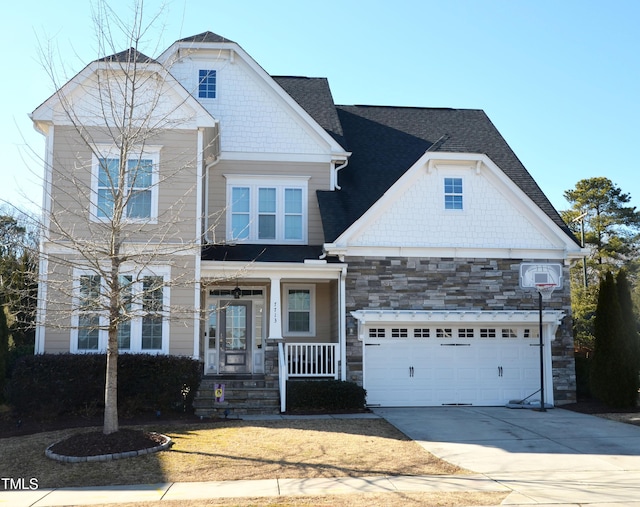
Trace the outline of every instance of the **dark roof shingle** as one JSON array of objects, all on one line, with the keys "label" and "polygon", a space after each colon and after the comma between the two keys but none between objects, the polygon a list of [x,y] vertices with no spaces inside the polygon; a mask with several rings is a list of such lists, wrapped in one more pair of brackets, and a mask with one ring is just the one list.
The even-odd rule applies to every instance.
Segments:
[{"label": "dark roof shingle", "polygon": [[285,76],[272,76],[273,79],[337,142],[344,147],[345,143],[342,126],[339,119],[328,82],[326,78],[316,78]]},{"label": "dark roof shingle", "polygon": [[134,63],[159,63],[154,59],[147,56],[132,47],[128,49],[112,55],[106,56],[97,60],[99,62],[104,62],[125,63],[129,62]]},{"label": "dark roof shingle", "polygon": [[205,43],[223,43],[227,42],[231,43],[235,42],[224,37],[209,31],[206,31],[199,34],[191,36],[179,40],[176,42],[182,42]]}]

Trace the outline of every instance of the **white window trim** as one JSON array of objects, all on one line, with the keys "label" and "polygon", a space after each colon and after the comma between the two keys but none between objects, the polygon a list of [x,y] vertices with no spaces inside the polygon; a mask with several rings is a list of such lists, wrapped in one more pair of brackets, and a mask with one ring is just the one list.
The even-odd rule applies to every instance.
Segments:
[{"label": "white window trim", "polygon": [[[194,97],[199,101],[205,103],[213,103],[217,101],[219,97],[219,93],[220,89],[219,84],[220,71],[218,68],[209,66],[208,65],[202,66],[195,65],[196,69],[195,71],[196,77],[196,84],[194,93]],[[199,96],[200,80],[199,74],[201,70],[204,71],[213,71],[216,73],[215,98],[201,97]]]},{"label": "white window trim", "polygon": [[[120,274],[121,276],[132,275],[138,290],[143,278],[147,276],[158,276],[163,278],[165,284],[163,288],[162,337],[162,347],[158,349],[142,349],[142,315],[135,317],[131,319],[131,344],[129,349],[119,349],[119,353],[138,353],[167,355],[169,351],[170,334],[170,316],[169,307],[171,299],[170,292],[170,267],[160,266],[141,270],[123,270]],[[74,269],[73,276],[73,292],[72,303],[73,313],[71,319],[70,346],[70,352],[79,354],[88,353],[106,353],[108,341],[108,318],[106,310],[94,312],[100,316],[100,326],[97,349],[78,349],[79,320],[80,286],[80,277],[84,275],[100,275],[94,271],[86,269]],[[104,297],[105,280],[101,276],[101,297]],[[141,303],[135,302],[133,311],[141,310]]]},{"label": "white window trim", "polygon": [[[282,284],[284,294],[282,307],[284,311],[283,326],[283,336],[290,337],[314,337],[316,334],[316,289],[315,285],[309,284]],[[298,332],[288,331],[289,321],[288,315],[289,313],[289,290],[309,290],[310,298],[309,326],[310,328],[308,332]]]},{"label": "white window trim", "polygon": [[[128,159],[147,158],[152,160],[153,165],[152,180],[150,188],[151,192],[151,206],[149,218],[132,218],[124,217],[122,222],[157,224],[158,214],[159,170],[161,146],[145,146],[143,150],[138,149],[130,150]],[[90,220],[93,222],[109,222],[109,217],[98,217],[98,190],[99,158],[115,158],[119,159],[119,151],[116,146],[108,145],[94,145],[92,150],[91,191],[90,214]]]},{"label": "white window trim", "polygon": [[[441,180],[442,198],[442,209],[447,212],[460,213],[466,211],[466,201],[467,199],[465,193],[466,183],[464,177],[460,175],[444,175]],[[449,193],[445,192],[445,179],[460,179],[462,183],[462,193]],[[450,208],[446,208],[446,196],[461,196],[462,200],[462,209]]]},{"label": "white window trim", "polygon": [[[291,244],[302,245],[308,243],[308,183],[309,177],[305,176],[297,177],[278,175],[269,176],[235,175],[223,174],[227,181],[226,189],[227,201],[226,226],[226,241],[250,244]],[[258,188],[277,188],[276,239],[271,240],[258,238]],[[284,240],[284,188],[302,189],[302,240]],[[234,187],[250,187],[249,238],[245,239],[233,238],[232,233],[232,191]]]}]

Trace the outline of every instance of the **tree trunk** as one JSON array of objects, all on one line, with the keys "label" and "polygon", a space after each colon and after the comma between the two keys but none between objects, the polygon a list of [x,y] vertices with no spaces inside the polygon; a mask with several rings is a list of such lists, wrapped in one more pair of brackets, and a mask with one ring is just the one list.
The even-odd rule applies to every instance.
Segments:
[{"label": "tree trunk", "polygon": [[117,335],[117,327],[115,333],[113,329],[109,329],[109,342],[107,351],[106,364],[105,395],[105,407],[104,414],[103,433],[107,435],[118,431],[117,384],[117,366],[118,358]]}]

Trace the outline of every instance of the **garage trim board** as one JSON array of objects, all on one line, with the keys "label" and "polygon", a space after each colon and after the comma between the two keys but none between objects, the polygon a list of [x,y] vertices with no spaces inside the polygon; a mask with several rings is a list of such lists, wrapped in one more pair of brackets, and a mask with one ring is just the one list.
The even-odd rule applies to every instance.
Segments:
[{"label": "garage trim board", "polygon": [[[459,405],[500,406],[512,401],[524,399],[540,389],[539,337],[539,311],[422,311],[400,310],[360,310],[350,313],[358,321],[358,337],[363,347],[363,384],[367,392],[367,403],[372,406],[426,406]],[[551,343],[564,315],[564,311],[543,311],[543,325],[545,376],[551,377]],[[553,404],[553,389],[546,387],[544,399]],[[550,377],[545,386],[553,386]],[[539,399],[539,394],[529,400]]]}]

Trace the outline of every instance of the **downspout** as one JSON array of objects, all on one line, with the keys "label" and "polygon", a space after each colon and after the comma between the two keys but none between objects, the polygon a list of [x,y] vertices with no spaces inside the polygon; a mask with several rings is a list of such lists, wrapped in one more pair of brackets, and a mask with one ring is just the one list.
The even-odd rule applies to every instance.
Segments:
[{"label": "downspout", "polygon": [[343,267],[341,271],[339,283],[339,333],[340,349],[341,367],[340,376],[341,380],[345,381],[347,376],[346,351],[347,350],[346,343],[346,278],[347,268]]},{"label": "downspout", "polygon": [[195,258],[194,315],[193,359],[200,360],[200,342],[203,325],[202,312],[201,273],[202,243],[203,237],[202,233],[205,203],[202,202],[204,195],[202,187],[203,179],[201,172],[203,165],[203,142],[204,130],[199,128],[197,134],[197,144],[196,183],[197,187],[196,192],[196,206],[197,212],[200,216],[200,220],[197,220],[195,234],[195,241],[198,248]]}]

